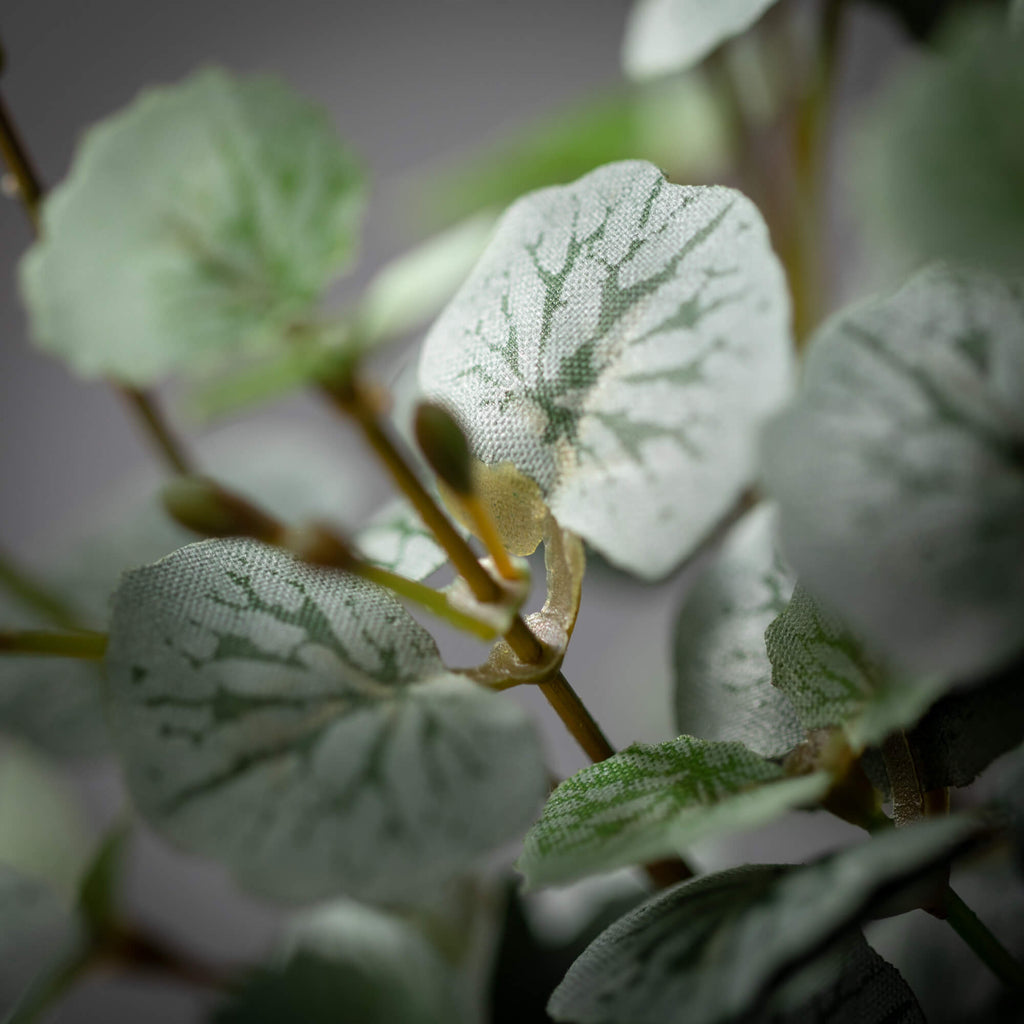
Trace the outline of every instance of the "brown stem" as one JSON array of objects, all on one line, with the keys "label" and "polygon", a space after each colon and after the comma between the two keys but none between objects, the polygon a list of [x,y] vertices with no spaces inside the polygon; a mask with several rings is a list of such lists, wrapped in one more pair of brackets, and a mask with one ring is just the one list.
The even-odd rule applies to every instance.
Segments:
[{"label": "brown stem", "polygon": [[143,426],[155,449],[175,474],[188,475],[195,472],[195,468],[163,416],[153,396],[142,390],[118,384],[113,385],[126,401],[139,421]]},{"label": "brown stem", "polygon": [[0,654],[65,657],[89,660],[102,660],[109,640],[105,634],[81,630],[67,633],[38,630],[18,630],[12,631],[0,630]]},{"label": "brown stem", "polygon": [[221,991],[230,985],[237,975],[237,970],[207,963],[169,945],[162,939],[135,926],[128,925],[119,927],[102,941],[94,962],[98,965],[106,964],[119,969],[165,976],[195,987]]},{"label": "brown stem", "polygon": [[17,129],[2,95],[0,95],[0,153],[14,178],[17,185],[18,196],[34,230],[38,233],[40,220],[40,207],[43,194],[43,187],[40,178]]}]

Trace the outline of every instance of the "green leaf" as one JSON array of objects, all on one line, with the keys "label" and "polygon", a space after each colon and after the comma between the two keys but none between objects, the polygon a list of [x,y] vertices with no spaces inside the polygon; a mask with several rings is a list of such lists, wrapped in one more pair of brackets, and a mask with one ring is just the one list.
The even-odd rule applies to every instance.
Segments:
[{"label": "green leaf", "polygon": [[[77,535],[51,538],[43,557],[31,564],[35,574],[77,611],[83,626],[105,631],[109,616],[109,600],[123,571],[155,560],[194,539],[169,519],[158,496],[164,479],[155,468],[147,468],[105,492],[102,503],[80,513]],[[347,467],[334,442],[319,432],[275,421],[256,427],[249,423],[221,430],[203,442],[198,452],[201,463],[219,480],[242,495],[250,496],[285,521],[350,519],[356,515],[353,467]],[[0,730],[23,738],[52,754],[64,757],[94,756],[106,750],[107,743],[99,693],[101,678],[97,665],[63,659],[6,656],[0,660]],[[11,597],[0,592],[0,622],[15,628],[51,628],[54,624],[16,605]]]},{"label": "green leaf", "polygon": [[967,786],[994,760],[1024,741],[1024,701],[1021,697],[1023,667],[1018,661],[1004,671],[971,688],[953,691],[936,702],[907,735],[922,788],[926,790]]},{"label": "green leaf", "polygon": [[893,894],[904,891],[974,845],[977,825],[962,817],[935,820],[878,835],[866,842],[804,867],[748,866],[686,882],[650,900],[605,931],[576,962],[552,996],[548,1012],[557,1020],[585,1024],[722,1024],[758,1011],[800,968],[852,933],[858,924],[886,908]]},{"label": "green leaf", "polygon": [[963,260],[1019,272],[1024,268],[1024,189],[1024,137],[1016,114],[1024,105],[1024,67],[1019,40],[1008,30],[1002,12],[981,19],[975,10],[973,19],[958,19],[946,30],[942,55],[918,63],[882,92],[860,131],[852,161],[860,218],[876,247],[886,247],[910,265],[933,259]]},{"label": "green leaf", "polygon": [[6,743],[0,755],[0,864],[27,877],[39,879],[68,901],[75,892],[89,856],[91,844],[78,807],[63,781],[49,765],[27,748]]},{"label": "green leaf", "polygon": [[45,882],[0,864],[0,1019],[5,1019],[25,991],[53,965],[61,953],[75,940],[76,930],[68,904]]},{"label": "green leaf", "polygon": [[416,580],[424,580],[447,563],[447,555],[410,505],[403,499],[396,499],[383,507],[357,534],[357,548],[363,557],[397,574]]},{"label": "green leaf", "polygon": [[115,923],[119,909],[120,889],[123,877],[128,844],[131,838],[131,828],[125,821],[112,827],[98,847],[81,880],[78,893],[78,909],[81,920],[92,934],[102,933]]},{"label": "green leaf", "polygon": [[764,505],[750,513],[732,532],[714,562],[689,592],[676,620],[674,649],[676,721],[681,732],[715,740],[740,742],[765,757],[782,757],[805,737],[794,708],[782,692],[772,686],[770,665],[763,636],[770,622],[783,611],[793,591],[793,577],[783,562],[775,540],[775,512]]},{"label": "green leaf", "polygon": [[288,952],[281,964],[255,973],[225,1006],[213,1013],[214,1024],[277,1024],[288,1019],[310,1024],[336,1024],[341,1020],[370,1024],[456,1024],[460,1017],[454,996],[452,972],[414,927],[389,914],[353,903],[333,904],[311,914],[293,931]]},{"label": "green leaf", "polygon": [[20,280],[37,342],[87,377],[109,376],[140,386],[172,373],[198,375],[228,358],[272,352],[286,345],[289,329],[307,322],[323,290],[351,257],[363,201],[361,174],[322,110],[271,79],[234,77],[211,68],[172,86],[147,90],[131,106],[91,129],[84,137],[69,176],[44,205],[42,238],[25,257]]},{"label": "green leaf", "polygon": [[474,272],[429,333],[421,356],[420,377],[425,394],[449,403],[466,429],[479,457],[489,465],[509,461],[538,484],[559,525],[582,536],[612,562],[651,579],[668,573],[730,510],[752,474],[754,442],[761,422],[788,394],[791,366],[787,298],[782,274],[755,206],[734,190],[669,185],[656,168],[640,161],[603,166],[572,185],[532,193],[509,208]]},{"label": "green leaf", "polygon": [[521,832],[533,817],[547,784],[537,738],[520,707],[445,670],[433,641],[390,593],[355,577],[298,563],[279,550],[238,540],[202,542],[182,549],[155,564],[127,575],[115,597],[107,662],[109,723],[136,806],[154,826],[187,849],[222,860],[252,887],[282,898],[305,900],[349,892],[368,900],[413,900],[474,864],[485,853]]},{"label": "green leaf", "polygon": [[721,44],[749,29],[776,0],[636,0],[626,26],[622,57],[623,70],[628,77],[640,80],[683,70],[700,62]]},{"label": "green leaf", "polygon": [[557,786],[540,818],[527,835],[518,865],[530,887],[566,882],[597,872],[669,857],[697,841],[755,827],[793,808],[813,802],[825,794],[831,781],[824,772],[786,780],[782,769],[737,743],[716,743],[685,736],[658,745],[636,744],[608,759],[584,769]]},{"label": "green leaf", "polygon": [[945,686],[939,677],[912,677],[895,672],[870,655],[840,622],[798,585],[787,608],[772,623],[765,634],[768,654],[772,667],[772,681],[789,699],[806,731],[832,727],[842,727],[852,748],[857,751],[878,742],[894,730],[914,723]]},{"label": "green leaf", "polygon": [[872,646],[907,668],[964,677],[993,669],[1021,648],[1024,599],[1024,424],[1019,411],[1024,391],[1024,288],[993,277],[939,267],[921,273],[895,295],[856,306],[836,316],[817,333],[808,353],[802,391],[791,407],[767,427],[762,452],[767,489],[779,500],[782,547],[802,582]]}]

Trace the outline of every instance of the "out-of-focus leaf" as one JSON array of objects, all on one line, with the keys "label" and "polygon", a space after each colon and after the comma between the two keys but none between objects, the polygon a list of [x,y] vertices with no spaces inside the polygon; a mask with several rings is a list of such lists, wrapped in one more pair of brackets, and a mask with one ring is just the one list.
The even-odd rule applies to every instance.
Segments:
[{"label": "out-of-focus leaf", "polygon": [[725,41],[748,30],[776,0],[636,0],[626,26],[622,56],[623,70],[628,77],[639,80],[684,70],[698,63]]},{"label": "out-of-focus leaf", "polygon": [[290,329],[307,321],[324,288],[351,257],[363,202],[361,173],[322,110],[268,78],[237,79],[211,68],[172,86],[147,90],[129,107],[97,125],[84,135],[70,174],[44,204],[42,238],[25,256],[21,278],[35,339],[86,377],[108,376],[143,386],[173,372],[196,375],[229,358],[270,352],[286,344]]},{"label": "out-of-focus leaf", "polygon": [[1024,133],[1020,129],[1018,112],[1024,105],[1024,66],[1019,39],[1007,31],[1004,16],[993,14],[989,20],[957,20],[947,29],[943,54],[921,61],[883,92],[861,130],[851,164],[855,174],[861,219],[871,241],[910,265],[933,259],[964,260],[1016,272],[1024,271]]},{"label": "out-of-focus leaf", "polygon": [[549,1012],[556,1020],[590,1024],[725,1024],[765,1008],[767,1001],[799,969],[853,932],[857,925],[886,908],[893,894],[911,888],[975,844],[978,825],[966,818],[946,818],[895,830],[805,867],[750,866],[686,882],[648,901],[604,932],[575,963],[549,1002]]},{"label": "out-of-focus leaf", "polygon": [[359,530],[357,537],[358,550],[363,557],[395,573],[416,580],[424,580],[447,563],[447,556],[411,506],[403,499],[396,499],[386,505]]},{"label": "out-of-focus leaf", "polygon": [[542,815],[528,833],[517,865],[531,887],[574,880],[594,873],[671,857],[696,841],[756,827],[793,808],[811,803],[825,794],[831,781],[825,773],[785,779],[782,769],[737,743],[710,742],[685,736],[657,745],[638,744],[587,768],[561,783],[550,797]]},{"label": "out-of-focus leaf", "polygon": [[415,192],[419,214],[431,224],[449,223],[481,210],[504,208],[526,191],[571,181],[603,164],[626,159],[646,159],[669,172],[673,179],[706,183],[720,178],[731,161],[733,145],[728,116],[721,98],[701,74],[695,73],[573,105],[487,148],[480,155],[461,160],[456,167],[432,174]]},{"label": "out-of-focus leaf", "polygon": [[771,682],[771,668],[763,636],[770,623],[783,611],[793,591],[793,578],[776,547],[774,510],[766,505],[756,509],[734,528],[715,560],[687,595],[676,622],[674,647],[676,723],[681,732],[713,740],[740,742],[765,757],[782,757],[803,739],[804,733],[792,703]]},{"label": "out-of-focus leaf", "polygon": [[755,442],[763,418],[785,401],[791,382],[789,306],[783,275],[756,207],[732,189],[675,186],[649,163],[625,162],[602,167],[571,185],[527,195],[508,210],[474,272],[428,334],[420,361],[420,379],[425,393],[449,404],[458,414],[480,459],[489,464],[509,462],[537,483],[554,517],[616,564],[649,579],[665,575],[700,542],[733,505],[752,474]]},{"label": "out-of-focus leaf", "polygon": [[525,829],[542,799],[548,781],[536,735],[521,707],[445,670],[433,640],[389,592],[347,574],[310,567],[281,552],[249,541],[235,540],[192,544],[157,563],[126,575],[116,595],[107,659],[108,720],[136,805],[155,827],[188,849],[222,860],[253,887],[281,898],[307,900],[348,893],[370,900],[416,901]]},{"label": "out-of-focus leaf", "polygon": [[772,683],[787,695],[806,731],[841,726],[854,751],[879,742],[892,731],[914,723],[946,685],[937,676],[913,677],[894,672],[872,657],[841,623],[798,585],[787,607],[766,631],[767,652],[772,665]]},{"label": "out-of-focus leaf", "polygon": [[908,669],[964,678],[989,672],[1008,660],[1024,643],[1024,419],[1024,286],[980,273],[936,267],[919,274],[895,295],[858,305],[837,315],[816,334],[808,352],[802,390],[790,408],[769,425],[764,435],[763,468],[767,487],[779,502],[782,547],[802,582],[875,650]]}]

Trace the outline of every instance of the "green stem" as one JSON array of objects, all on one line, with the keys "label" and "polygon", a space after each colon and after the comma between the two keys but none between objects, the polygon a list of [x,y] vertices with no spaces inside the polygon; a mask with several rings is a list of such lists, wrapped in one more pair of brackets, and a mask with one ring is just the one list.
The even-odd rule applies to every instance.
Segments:
[{"label": "green stem", "polygon": [[495,630],[486,623],[452,607],[445,594],[421,583],[407,578],[366,562],[355,561],[348,566],[350,571],[420,606],[432,614],[446,621],[456,628],[474,635],[485,641],[493,640],[496,635]]},{"label": "green stem", "polygon": [[0,586],[7,590],[14,598],[27,608],[34,610],[57,626],[70,630],[80,628],[79,617],[67,602],[30,577],[6,555],[0,550]]},{"label": "green stem", "polygon": [[0,155],[9,169],[17,185],[18,196],[34,230],[38,232],[40,219],[40,209],[43,192],[41,180],[25,147],[8,108],[2,96],[0,96]]},{"label": "green stem", "polygon": [[31,1024],[37,1020],[54,1004],[90,969],[94,962],[94,951],[91,946],[65,951],[50,968],[37,977],[17,1002],[5,1019],[4,1024]]},{"label": "green stem", "polygon": [[79,631],[71,633],[61,633],[45,631],[24,630],[20,631],[0,631],[0,654],[67,657],[88,660],[99,660],[103,658],[108,640],[105,634],[86,631]]},{"label": "green stem", "polygon": [[1013,989],[1024,989],[1024,967],[1002,944],[969,907],[951,888],[947,888],[944,906],[948,923],[972,950],[1004,984]]},{"label": "green stem", "polygon": [[183,445],[171,429],[160,409],[155,398],[146,391],[114,383],[114,387],[124,398],[147,434],[154,448],[173,473],[180,475],[188,475],[197,472],[186,452]]}]

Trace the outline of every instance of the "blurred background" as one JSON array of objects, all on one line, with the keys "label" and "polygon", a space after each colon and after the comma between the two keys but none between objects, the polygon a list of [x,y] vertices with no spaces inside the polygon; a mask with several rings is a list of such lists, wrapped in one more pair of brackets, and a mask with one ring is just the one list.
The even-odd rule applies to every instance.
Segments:
[{"label": "blurred background", "polygon": [[[619,64],[628,4],[623,0],[476,0],[389,0],[385,3],[178,0],[173,4],[99,0],[90,3],[2,0],[0,30],[6,53],[3,92],[46,183],[63,177],[82,129],[128,103],[147,84],[174,82],[201,65],[215,63],[237,72],[270,72],[323,104],[368,169],[372,191],[359,262],[337,290],[339,302],[359,288],[383,262],[439,227],[540,183],[574,178],[596,162],[636,155],[672,161],[674,181],[734,176],[699,89],[677,102],[671,92],[653,94],[650,110],[673,110],[679,136],[647,140],[640,115],[620,113],[627,94]],[[0,547],[45,558],[55,539],[80,530],[134,474],[158,479],[147,444],[118,395],[106,385],[75,380],[61,364],[31,348],[15,282],[16,266],[32,235],[16,201],[3,201],[0,212]],[[673,736],[669,679],[670,625],[699,564],[658,586],[641,585],[593,562],[566,671],[617,746]],[[137,916],[164,935],[215,959],[257,959],[266,951],[283,917],[280,910],[242,895],[219,869],[180,854],[142,830],[132,854],[128,902]],[[53,1017],[62,1024],[147,1020],[151,1024],[183,1024],[201,1019],[210,999],[191,990],[146,979],[96,977],[76,991]],[[851,6],[838,78],[839,120],[855,109],[906,49],[902,30],[887,14],[868,6]],[[852,832],[833,819],[797,814],[752,836],[695,851],[704,866],[805,857],[847,842]],[[287,395],[258,412],[268,431],[309,427],[339,452],[339,467],[366,463],[355,438],[313,396]],[[828,185],[835,201],[825,230],[844,259],[829,271],[833,303],[860,290],[855,236],[844,214],[843,142],[830,141]],[[97,829],[117,815],[123,798],[114,770],[87,762],[71,773]],[[371,470],[331,484],[344,492],[344,517],[364,517],[388,491]],[[247,420],[238,415],[207,424],[169,394],[169,413],[201,453],[217,433]],[[555,893],[535,904],[536,919],[555,936],[567,930],[587,895]],[[582,758],[542,703],[532,702],[544,723],[554,769],[565,774],[582,766]],[[582,128],[575,158],[551,143],[573,128]],[[390,352],[379,369],[385,380],[399,371],[402,347]],[[635,892],[637,883],[621,877],[608,885]]]}]

